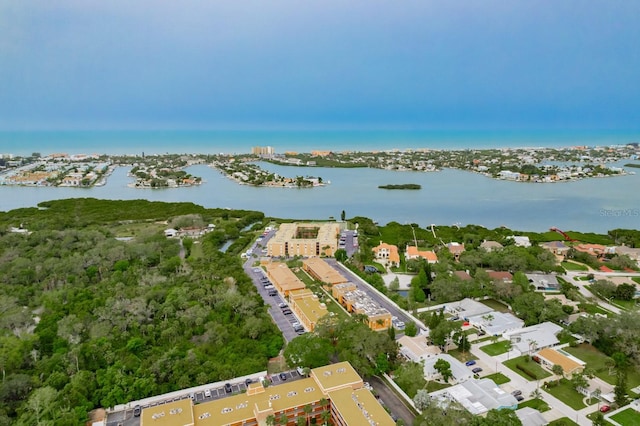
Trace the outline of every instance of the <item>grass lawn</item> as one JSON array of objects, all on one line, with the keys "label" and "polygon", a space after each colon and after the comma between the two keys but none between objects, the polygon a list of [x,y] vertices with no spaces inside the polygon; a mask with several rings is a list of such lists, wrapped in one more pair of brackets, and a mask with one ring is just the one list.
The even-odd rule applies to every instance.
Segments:
[{"label": "grass lawn", "polygon": [[[589,303],[579,303],[578,308],[585,311],[585,312],[593,315],[597,313],[609,316],[613,314],[607,310],[600,308],[598,305]],[[587,287],[588,289],[588,286],[584,286]]]},{"label": "grass lawn", "polygon": [[557,419],[549,423],[549,426],[577,426],[579,425],[567,417],[563,417],[558,419]]},{"label": "grass lawn", "polygon": [[640,413],[631,408],[628,408],[610,417],[620,424],[624,426],[640,426]]},{"label": "grass lawn", "polygon": [[489,299],[480,301],[483,304],[499,312],[509,312],[509,310],[507,306],[501,302],[494,299]]},{"label": "grass lawn", "polygon": [[[587,363],[587,367],[593,370],[598,377],[610,384],[614,385],[616,380],[614,371],[614,375],[609,375],[609,369],[605,364],[608,357],[593,346],[585,343],[574,347],[566,347],[562,349]],[[640,385],[640,371],[637,369],[630,369],[627,374],[628,385],[628,389],[630,389]]]},{"label": "grass lawn", "polygon": [[193,258],[199,258],[203,257],[203,252],[202,245],[198,243],[194,243],[191,248],[191,251],[190,256]]},{"label": "grass lawn", "polygon": [[635,282],[639,284],[640,284],[640,277],[632,277],[631,279]]},{"label": "grass lawn", "polygon": [[450,355],[460,361],[464,363],[465,362],[475,358],[471,352],[469,351],[464,352],[464,353],[457,349],[453,349],[446,352]]},{"label": "grass lawn", "polygon": [[562,401],[569,406],[576,410],[579,410],[585,407],[583,400],[585,396],[574,390],[569,380],[565,379],[561,379],[559,385],[551,387],[544,389],[549,393]]},{"label": "grass lawn", "polygon": [[[586,416],[589,420],[595,421],[596,417],[598,417],[599,414],[602,414],[598,411],[596,411],[591,413]],[[613,426],[613,423],[610,422],[603,418],[603,424],[605,425],[609,425]]]},{"label": "grass lawn", "polygon": [[547,403],[541,399],[537,398],[519,403],[518,404],[518,408],[529,407],[537,410],[541,412],[543,412],[547,411],[551,409]]},{"label": "grass lawn", "polygon": [[[527,355],[524,355],[504,362],[504,365],[516,372],[529,381],[534,380],[538,380],[546,378],[551,376],[551,374],[545,370],[537,363],[529,359]],[[535,378],[527,374],[522,369],[518,368],[518,366],[531,373]]]},{"label": "grass lawn", "polygon": [[560,264],[565,270],[574,271],[588,271],[588,267],[586,265],[579,263],[564,261]]},{"label": "grass lawn", "polygon": [[637,306],[636,300],[626,300],[612,299],[611,302],[614,305],[621,308],[621,309],[630,310],[636,308]]},{"label": "grass lawn", "polygon": [[494,356],[508,352],[508,347],[510,346],[510,342],[507,340],[501,341],[480,347],[481,350],[491,356]]},{"label": "grass lawn", "polygon": [[495,374],[488,375],[484,377],[492,380],[498,385],[499,385],[510,382],[510,378],[501,373],[493,373]]},{"label": "grass lawn", "polygon": [[445,384],[433,381],[429,381],[427,384],[426,389],[429,393],[432,392],[450,387],[452,385],[448,384]]}]

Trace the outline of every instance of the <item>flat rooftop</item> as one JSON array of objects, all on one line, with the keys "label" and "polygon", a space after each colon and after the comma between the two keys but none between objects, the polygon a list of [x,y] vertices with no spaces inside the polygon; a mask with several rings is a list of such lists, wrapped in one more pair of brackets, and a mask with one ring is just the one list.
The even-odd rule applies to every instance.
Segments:
[{"label": "flat rooftop", "polygon": [[347,388],[330,392],[329,396],[332,402],[333,407],[340,414],[347,425],[394,426],[396,423],[376,399],[370,391],[364,388],[356,390]]},{"label": "flat rooftop", "polygon": [[194,425],[194,417],[192,400],[190,398],[148,408],[142,410],[140,418],[140,426],[190,426]]},{"label": "flat rooftop", "polygon": [[363,382],[361,378],[349,362],[341,362],[317,368],[311,370],[311,375],[318,383],[323,391],[327,393],[331,391],[347,387],[350,388],[359,388],[363,386]]},{"label": "flat rooftop", "polygon": [[319,401],[324,395],[314,380],[310,378],[280,384],[276,386],[267,387],[264,392],[254,395],[240,394],[194,406],[194,413],[197,426],[222,426],[254,419],[256,410],[265,410],[270,407],[276,412],[285,410],[289,408],[302,406]]},{"label": "flat rooftop", "polygon": [[323,282],[330,284],[337,284],[344,283],[348,281],[348,279],[344,277],[326,262],[323,259],[316,257],[304,259],[303,264],[307,266],[313,273],[317,277]]}]

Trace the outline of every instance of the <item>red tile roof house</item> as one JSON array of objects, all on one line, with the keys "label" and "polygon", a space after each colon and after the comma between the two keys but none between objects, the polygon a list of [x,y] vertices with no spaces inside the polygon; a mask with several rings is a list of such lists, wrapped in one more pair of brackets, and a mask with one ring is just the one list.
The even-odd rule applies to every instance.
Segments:
[{"label": "red tile roof house", "polygon": [[464,244],[462,243],[452,242],[447,244],[447,247],[449,251],[453,256],[456,261],[458,261],[460,256],[463,251],[464,253]]},{"label": "red tile roof house", "polygon": [[486,271],[489,277],[494,281],[501,281],[506,283],[510,283],[513,282],[513,276],[510,272],[506,271],[492,271],[488,270]]},{"label": "red tile roof house", "polygon": [[468,280],[472,280],[472,278],[470,274],[468,272],[464,271],[454,271],[454,275],[455,275],[459,278],[464,281]]},{"label": "red tile roof house", "polygon": [[408,260],[414,259],[421,258],[425,259],[429,264],[435,264],[438,260],[436,253],[432,251],[419,251],[416,246],[411,246],[407,245],[405,253],[405,259]]},{"label": "red tile roof house", "polygon": [[400,263],[400,259],[397,246],[381,242],[378,246],[372,248],[376,259],[387,266],[388,265],[399,267]]}]

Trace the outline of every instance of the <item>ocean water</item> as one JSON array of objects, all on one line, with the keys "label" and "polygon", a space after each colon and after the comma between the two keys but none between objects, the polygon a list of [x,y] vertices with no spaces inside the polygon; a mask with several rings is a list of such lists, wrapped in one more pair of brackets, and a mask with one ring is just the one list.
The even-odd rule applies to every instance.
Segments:
[{"label": "ocean water", "polygon": [[201,131],[0,131],[0,154],[29,155],[36,151],[44,155],[61,152],[72,154],[135,154],[192,153],[214,154],[221,153],[234,154],[249,153],[252,146],[273,146],[278,154],[286,151],[309,152],[313,150],[357,150],[364,151],[394,149],[453,149],[519,147],[563,147],[577,145],[616,145],[640,141],[640,131],[572,131],[568,130],[540,131],[460,131],[429,130],[401,131],[386,130],[366,131],[359,130],[312,131]]}]

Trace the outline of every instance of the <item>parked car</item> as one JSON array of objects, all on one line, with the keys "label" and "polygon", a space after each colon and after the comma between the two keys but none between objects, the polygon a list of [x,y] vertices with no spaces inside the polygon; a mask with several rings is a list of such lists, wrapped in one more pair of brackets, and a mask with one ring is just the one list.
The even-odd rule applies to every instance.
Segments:
[{"label": "parked car", "polygon": [[476,364],[476,361],[474,360],[470,360],[466,362],[465,365],[468,366],[472,366]]},{"label": "parked car", "polygon": [[477,368],[473,368],[472,371],[475,374],[477,374],[483,371],[483,369],[479,367],[475,367]]},{"label": "parked car", "polygon": [[287,304],[283,302],[284,303],[280,303],[278,306],[282,309],[287,308],[288,306]]},{"label": "parked car", "polygon": [[600,412],[604,413],[609,411],[610,410],[610,406],[608,405],[604,405],[600,407]]},{"label": "parked car", "polygon": [[284,372],[279,374],[279,378],[284,381],[287,380],[287,377],[285,373]]},{"label": "parked car", "polygon": [[512,392],[512,395],[518,397],[516,396],[522,395],[522,391],[520,390],[516,390]]},{"label": "parked car", "polygon": [[206,389],[204,392],[204,396],[207,398],[211,397],[211,391],[210,389]]},{"label": "parked car", "polygon": [[301,367],[297,367],[297,371],[300,376],[305,376],[305,372],[303,368]]},{"label": "parked car", "polygon": [[133,413],[134,417],[139,417],[141,414],[141,409],[140,405],[136,405],[134,408]]},{"label": "parked car", "polygon": [[285,315],[291,315],[292,313],[292,311],[290,309],[286,308],[282,310],[282,313]]},{"label": "parked car", "polygon": [[251,383],[253,382],[251,378],[247,378],[245,381],[245,386],[248,388]]},{"label": "parked car", "polygon": [[224,386],[226,394],[227,393],[231,393],[232,391],[232,387],[230,383],[226,383]]},{"label": "parked car", "polygon": [[522,395],[518,395],[516,396],[515,397],[518,402],[525,400],[523,399],[525,399]]}]

